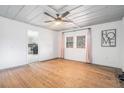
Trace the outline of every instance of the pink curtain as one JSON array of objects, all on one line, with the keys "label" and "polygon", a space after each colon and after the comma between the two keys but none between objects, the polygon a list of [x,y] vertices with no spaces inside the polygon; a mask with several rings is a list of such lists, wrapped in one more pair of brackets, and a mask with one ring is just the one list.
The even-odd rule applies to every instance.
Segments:
[{"label": "pink curtain", "polygon": [[88,63],[92,63],[92,38],[91,40],[92,36],[91,29],[89,27],[87,34],[86,38],[87,36],[87,42],[86,46],[87,44],[86,51],[86,62]]},{"label": "pink curtain", "polygon": [[64,58],[64,33],[62,33],[61,38],[61,58]]}]

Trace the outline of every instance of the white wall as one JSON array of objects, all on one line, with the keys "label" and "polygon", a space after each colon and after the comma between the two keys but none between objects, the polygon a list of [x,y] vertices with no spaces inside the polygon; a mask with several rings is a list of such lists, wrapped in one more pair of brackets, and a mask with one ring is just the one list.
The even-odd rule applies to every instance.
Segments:
[{"label": "white wall", "polygon": [[46,60],[54,58],[57,58],[58,56],[58,42],[57,44],[58,38],[58,32],[51,31],[47,30],[43,30],[43,32],[39,31],[39,60]]},{"label": "white wall", "polygon": [[46,29],[34,26],[19,22],[12,20],[6,18],[0,17],[0,69],[2,69],[16,66],[23,65],[28,63],[28,46],[27,48],[28,41],[27,32],[28,30],[37,31],[40,33],[40,42],[39,47],[40,55],[39,60],[42,61],[47,59],[47,60],[52,58],[56,58],[57,56],[57,45],[55,44],[57,41],[57,32],[48,30]]},{"label": "white wall", "polygon": [[[93,57],[93,63],[102,65],[116,67],[120,68],[121,67],[121,63],[119,59],[120,54],[119,52],[120,46],[120,42],[119,37],[121,36],[119,36],[121,32],[121,25],[122,25],[121,21],[117,21],[115,22],[114,22],[102,24],[91,26],[92,34],[92,44],[93,44],[92,48],[93,52],[92,51],[93,55],[92,53]],[[116,33],[117,37],[117,46],[115,47],[101,47],[101,32],[102,30],[106,30],[108,29],[116,29],[117,31],[117,35]]]},{"label": "white wall", "polygon": [[121,67],[123,70],[124,72],[124,16],[122,19],[122,30],[120,34],[120,52],[119,50],[120,56],[119,54],[120,58],[120,62],[122,63]]},{"label": "white wall", "polygon": [[[93,62],[94,64],[98,64],[108,66],[121,68],[123,66],[121,66],[122,64],[120,60],[120,44],[121,42],[119,37],[120,37],[122,30],[122,21],[120,21],[122,20],[118,21],[107,23],[95,25],[90,26],[86,27],[83,28],[91,28],[92,34],[92,48]],[[108,29],[117,29],[117,46],[115,47],[101,47],[101,32],[102,30],[106,30]],[[124,36],[123,39],[124,41]],[[61,35],[60,33],[59,35]],[[60,51],[60,47],[59,50]],[[60,52],[58,53],[60,54]]]}]

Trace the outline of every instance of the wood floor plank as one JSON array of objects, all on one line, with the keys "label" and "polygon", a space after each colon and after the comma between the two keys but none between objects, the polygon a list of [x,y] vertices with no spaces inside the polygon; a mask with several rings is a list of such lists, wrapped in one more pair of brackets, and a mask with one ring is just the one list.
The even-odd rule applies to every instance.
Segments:
[{"label": "wood floor plank", "polygon": [[0,71],[0,87],[14,87],[19,88],[17,87],[38,88],[42,88],[44,87],[49,88],[53,87],[51,88],[74,88],[78,87],[80,88],[84,87],[88,88],[93,87],[91,88],[99,87],[103,88],[104,87],[108,88],[109,87],[120,87],[120,84],[116,76],[117,72],[117,69],[115,68],[108,67],[97,65],[81,63],[81,62],[67,60],[59,59],[54,59],[56,60],[51,60],[43,62],[32,63],[28,65],[17,68],[10,69],[6,70]]}]

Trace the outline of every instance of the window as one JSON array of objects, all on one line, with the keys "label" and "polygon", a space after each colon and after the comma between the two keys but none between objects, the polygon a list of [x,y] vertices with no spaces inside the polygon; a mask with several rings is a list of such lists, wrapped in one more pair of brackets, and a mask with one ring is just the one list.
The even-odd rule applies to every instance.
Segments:
[{"label": "window", "polygon": [[66,48],[73,48],[73,37],[66,37]]},{"label": "window", "polygon": [[77,36],[77,48],[85,48],[85,36]]}]

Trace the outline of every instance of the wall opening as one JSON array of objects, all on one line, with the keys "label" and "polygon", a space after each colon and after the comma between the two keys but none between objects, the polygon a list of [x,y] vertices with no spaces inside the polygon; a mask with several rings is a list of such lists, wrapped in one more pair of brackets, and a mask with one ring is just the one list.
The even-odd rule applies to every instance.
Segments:
[{"label": "wall opening", "polygon": [[38,38],[39,34],[38,31],[36,31],[28,30],[28,63],[30,63],[38,61],[39,58],[38,57],[39,50],[38,45],[39,44],[38,42]]}]

